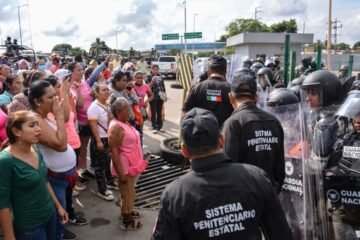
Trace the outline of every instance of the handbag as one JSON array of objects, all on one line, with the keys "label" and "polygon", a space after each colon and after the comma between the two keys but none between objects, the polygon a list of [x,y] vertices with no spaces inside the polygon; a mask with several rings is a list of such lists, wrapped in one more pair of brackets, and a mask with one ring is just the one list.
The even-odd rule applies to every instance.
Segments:
[{"label": "handbag", "polygon": [[159,91],[159,96],[162,101],[166,102],[167,100],[167,96],[165,92],[163,91]]},{"label": "handbag", "polygon": [[144,107],[140,107],[140,111],[142,115],[143,118],[143,122],[144,121],[148,120],[148,117],[146,109]]},{"label": "handbag", "polygon": [[135,122],[136,122],[138,126],[142,126],[143,124],[143,119],[142,114],[139,108],[139,105],[133,104],[132,107],[132,109],[134,113],[135,118]]}]

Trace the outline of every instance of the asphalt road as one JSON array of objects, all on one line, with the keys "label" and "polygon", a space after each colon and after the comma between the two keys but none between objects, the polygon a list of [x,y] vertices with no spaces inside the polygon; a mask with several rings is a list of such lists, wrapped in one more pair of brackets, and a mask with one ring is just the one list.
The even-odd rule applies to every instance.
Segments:
[{"label": "asphalt road", "polygon": [[[97,190],[95,180],[92,179],[86,191],[80,192],[79,196],[74,198],[75,210],[86,217],[90,224],[83,226],[68,225],[69,229],[78,235],[78,239],[85,240],[116,240],[120,239],[133,240],[141,240],[150,239],[157,215],[157,211],[148,209],[137,209],[142,215],[141,221],[143,226],[140,230],[130,231],[125,231],[120,229],[120,222],[119,218],[120,214],[120,208],[114,203],[117,201],[108,202],[99,198],[94,194]],[[158,155],[160,151],[160,142],[166,138],[179,136],[179,124],[181,113],[181,101],[183,90],[171,88],[169,85],[176,82],[172,80],[166,80],[165,83],[167,92],[168,100],[165,104],[165,116],[164,129],[167,131],[164,133],[152,134],[149,121],[146,122],[144,128],[144,140],[145,150]],[[118,194],[114,195],[118,198]]]}]

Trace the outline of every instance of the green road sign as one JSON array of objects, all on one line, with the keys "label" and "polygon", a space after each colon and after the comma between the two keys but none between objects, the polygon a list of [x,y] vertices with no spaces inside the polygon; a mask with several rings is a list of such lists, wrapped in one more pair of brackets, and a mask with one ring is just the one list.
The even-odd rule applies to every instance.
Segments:
[{"label": "green road sign", "polygon": [[187,32],[189,33],[185,33],[185,39],[191,39],[198,38],[202,38],[202,32]]},{"label": "green road sign", "polygon": [[177,33],[173,34],[162,34],[162,40],[178,40],[179,38],[179,34]]}]

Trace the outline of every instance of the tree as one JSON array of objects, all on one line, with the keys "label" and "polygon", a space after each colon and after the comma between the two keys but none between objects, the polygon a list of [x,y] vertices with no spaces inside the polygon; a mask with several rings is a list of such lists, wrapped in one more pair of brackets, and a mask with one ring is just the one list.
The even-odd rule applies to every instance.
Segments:
[{"label": "tree", "polygon": [[349,45],[345,43],[340,43],[336,45],[336,49],[339,50],[346,50],[350,49],[350,45]]},{"label": "tree", "polygon": [[216,41],[221,42],[226,42],[227,38],[231,37],[240,33],[249,32],[275,32],[279,33],[283,32],[292,33],[296,33],[297,31],[297,24],[295,19],[291,19],[288,21],[285,20],[281,22],[273,24],[270,27],[263,23],[257,20],[251,19],[236,19],[226,26],[225,31],[226,29],[226,34],[223,35]]},{"label": "tree", "polygon": [[270,30],[271,32],[280,33],[286,32],[287,33],[297,33],[297,24],[295,19],[291,19],[288,21],[284,20],[284,21],[277,23],[273,24],[270,26]]},{"label": "tree", "polygon": [[61,43],[63,44],[58,44],[53,47],[52,52],[57,52],[59,55],[64,56],[68,54],[72,50],[72,46],[71,45],[66,43]]},{"label": "tree", "polygon": [[68,55],[73,56],[80,55],[86,57],[88,56],[88,54],[85,50],[80,47],[75,47],[70,50],[70,54]]},{"label": "tree", "polygon": [[170,56],[175,56],[180,53],[181,53],[181,49],[170,49],[168,53]]},{"label": "tree", "polygon": [[360,48],[360,41],[358,41],[353,45],[353,49],[357,49]]}]

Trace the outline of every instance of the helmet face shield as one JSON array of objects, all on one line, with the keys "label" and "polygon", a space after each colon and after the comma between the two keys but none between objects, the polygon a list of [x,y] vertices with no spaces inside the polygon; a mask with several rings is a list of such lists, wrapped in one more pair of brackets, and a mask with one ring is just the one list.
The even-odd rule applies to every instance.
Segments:
[{"label": "helmet face shield", "polygon": [[257,83],[259,87],[262,91],[264,91],[268,88],[271,87],[271,84],[269,79],[267,75],[265,74],[263,75],[258,75],[257,79]]},{"label": "helmet face shield", "polygon": [[348,96],[345,101],[338,110],[335,115],[338,116],[346,117],[352,119],[360,115],[360,90],[355,90],[350,92],[349,92]]},{"label": "helmet face shield", "polygon": [[322,95],[323,95],[322,89],[320,85],[311,85],[307,86],[301,86],[300,95],[301,93],[301,100],[304,106],[306,106],[309,108],[313,109],[320,108],[322,105],[323,107],[322,99],[323,99]]}]

